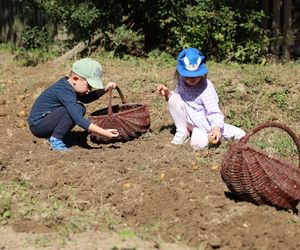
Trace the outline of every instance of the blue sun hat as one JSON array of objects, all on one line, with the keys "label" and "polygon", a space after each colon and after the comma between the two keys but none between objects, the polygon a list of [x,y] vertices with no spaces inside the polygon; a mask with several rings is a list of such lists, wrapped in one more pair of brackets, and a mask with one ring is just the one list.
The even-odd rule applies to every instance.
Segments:
[{"label": "blue sun hat", "polygon": [[205,57],[198,49],[194,48],[187,48],[183,50],[182,50],[179,55],[177,59],[177,69],[180,75],[184,77],[196,77],[204,75],[208,73],[208,69],[206,68],[205,61]]}]

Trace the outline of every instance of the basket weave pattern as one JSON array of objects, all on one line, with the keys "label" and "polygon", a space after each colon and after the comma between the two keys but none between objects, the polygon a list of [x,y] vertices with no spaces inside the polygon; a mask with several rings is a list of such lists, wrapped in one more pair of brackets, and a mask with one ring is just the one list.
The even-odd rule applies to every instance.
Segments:
[{"label": "basket weave pattern", "polygon": [[116,87],[121,99],[122,103],[121,105],[116,105],[112,106],[112,89],[109,90],[108,107],[100,110],[96,111],[89,115],[89,119],[92,123],[97,125],[105,129],[117,129],[119,133],[119,137],[109,138],[93,133],[92,132],[90,136],[92,141],[96,143],[107,143],[119,141],[126,141],[137,137],[148,130],[150,126],[150,117],[148,109],[145,104],[133,103],[127,103],[122,92],[119,87]]},{"label": "basket weave pattern", "polygon": [[276,127],[282,129],[288,133],[292,138],[297,147],[299,156],[300,157],[300,141],[292,130],[285,125],[275,122],[268,122],[260,125],[251,130],[249,133],[238,142],[230,145],[226,154],[221,163],[221,176],[228,189],[242,200],[248,201],[258,205],[265,204],[274,206],[278,208],[289,209],[295,209],[300,199],[300,158],[299,159],[299,166],[298,168],[275,156],[268,155],[261,150],[254,148],[247,144],[250,137],[260,130],[269,127]]}]

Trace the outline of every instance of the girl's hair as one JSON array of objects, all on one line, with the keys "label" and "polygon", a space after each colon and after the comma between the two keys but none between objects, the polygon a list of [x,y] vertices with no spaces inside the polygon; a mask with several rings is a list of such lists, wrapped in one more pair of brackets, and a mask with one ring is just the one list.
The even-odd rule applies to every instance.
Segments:
[{"label": "girl's hair", "polygon": [[180,77],[180,75],[177,69],[176,69],[174,73],[174,78],[176,82],[178,82]]}]

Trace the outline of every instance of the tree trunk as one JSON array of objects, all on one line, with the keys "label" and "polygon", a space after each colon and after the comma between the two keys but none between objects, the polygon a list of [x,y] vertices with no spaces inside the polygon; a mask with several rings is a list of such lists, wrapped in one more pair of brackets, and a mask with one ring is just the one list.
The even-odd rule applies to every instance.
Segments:
[{"label": "tree trunk", "polygon": [[277,57],[279,57],[280,48],[281,42],[281,33],[280,28],[281,24],[280,19],[281,0],[273,0],[273,12],[272,31],[272,38],[274,39],[271,45],[271,50],[273,54]]},{"label": "tree trunk", "polygon": [[267,30],[269,29],[269,24],[270,8],[270,1],[268,0],[262,0],[260,1],[261,9],[262,9],[266,16],[263,21],[263,25],[262,23],[264,29]]},{"label": "tree trunk", "polygon": [[291,22],[292,6],[292,1],[290,0],[284,0],[283,13],[283,44],[282,48],[283,58],[286,59],[290,59],[290,50],[292,43],[293,39],[292,35],[292,31],[291,26],[292,26]]},{"label": "tree trunk", "polygon": [[[15,42],[15,36],[16,36],[13,30],[14,20],[16,5],[21,3],[15,3],[15,1],[12,2],[8,1],[0,0],[0,40],[6,42]],[[17,28],[19,27],[14,27]]]},{"label": "tree trunk", "polygon": [[90,46],[94,44],[98,41],[104,37],[103,33],[97,33],[90,39],[79,43],[75,46],[69,51],[57,58],[52,61],[52,63],[62,62],[68,60],[69,60],[80,54],[86,49]]}]

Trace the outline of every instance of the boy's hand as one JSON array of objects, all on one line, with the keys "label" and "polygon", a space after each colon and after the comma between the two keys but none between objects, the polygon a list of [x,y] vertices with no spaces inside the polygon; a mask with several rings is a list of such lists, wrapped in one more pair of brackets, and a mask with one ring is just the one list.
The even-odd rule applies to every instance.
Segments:
[{"label": "boy's hand", "polygon": [[114,129],[106,129],[105,131],[107,132],[106,136],[110,138],[119,136],[119,134],[118,130]]},{"label": "boy's hand", "polygon": [[119,136],[119,133],[117,129],[104,129],[92,123],[91,123],[88,129],[88,131],[96,133],[96,134],[110,138]]},{"label": "boy's hand", "polygon": [[109,82],[105,87],[105,91],[107,92],[109,88],[110,89],[111,87],[111,89],[116,88],[117,84],[118,83],[113,82]]},{"label": "boy's hand", "polygon": [[158,85],[156,89],[156,93],[159,95],[161,95],[165,97],[167,99],[169,97],[170,93],[169,89],[164,85]]},{"label": "boy's hand", "polygon": [[220,141],[221,137],[221,128],[218,127],[214,127],[210,133],[208,135],[208,140],[210,144],[216,144]]}]

